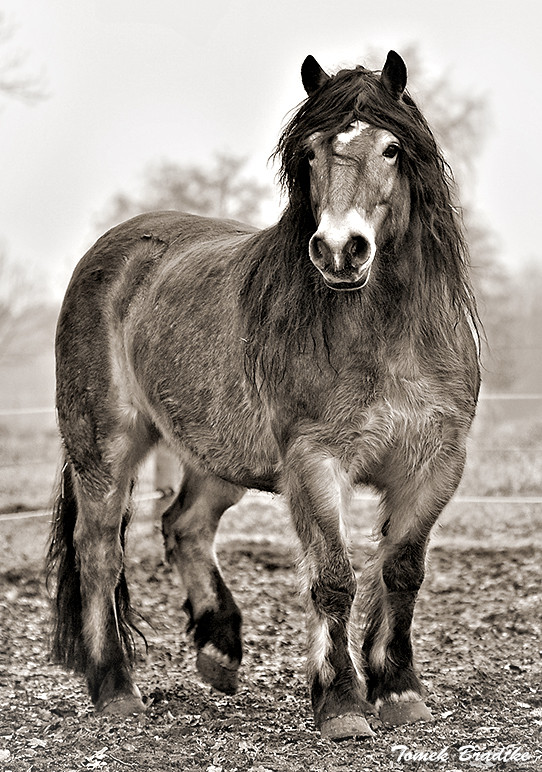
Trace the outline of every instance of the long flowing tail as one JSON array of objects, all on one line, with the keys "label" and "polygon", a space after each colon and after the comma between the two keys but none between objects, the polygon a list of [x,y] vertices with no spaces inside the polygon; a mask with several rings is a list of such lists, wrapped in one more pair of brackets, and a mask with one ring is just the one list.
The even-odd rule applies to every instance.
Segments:
[{"label": "long flowing tail", "polygon": [[60,482],[53,510],[53,518],[49,548],[47,556],[47,585],[53,595],[53,625],[51,643],[51,654],[54,662],[83,673],[86,668],[85,649],[82,634],[82,603],[79,572],[77,564],[74,540],[74,533],[77,517],[77,502],[74,491],[70,463],[66,460],[62,469]]}]

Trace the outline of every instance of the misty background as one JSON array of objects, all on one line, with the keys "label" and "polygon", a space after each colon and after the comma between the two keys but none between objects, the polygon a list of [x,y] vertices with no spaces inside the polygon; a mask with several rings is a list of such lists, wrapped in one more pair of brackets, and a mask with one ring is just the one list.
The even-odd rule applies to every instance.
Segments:
[{"label": "misty background", "polygon": [[[162,207],[235,218],[263,226],[276,221],[283,205],[275,180],[277,169],[269,160],[288,115],[304,98],[299,69],[305,56],[311,52],[329,73],[360,63],[379,70],[392,47],[404,57],[409,71],[408,88],[428,119],[454,171],[471,251],[472,273],[488,343],[484,348],[484,395],[505,400],[497,418],[541,422],[542,249],[538,231],[542,165],[537,128],[542,124],[542,59],[538,37],[540,4],[523,0],[517,2],[412,0],[375,5],[358,0],[252,3],[247,0],[227,0],[196,3],[174,0],[134,3],[127,0],[96,0],[78,4],[54,0],[0,0],[0,412],[35,410],[26,430],[31,433],[39,415],[54,407],[54,329],[61,299],[76,263],[104,230],[139,212]],[[6,422],[0,428],[10,442],[22,429]],[[529,447],[541,440],[538,430]]]}]

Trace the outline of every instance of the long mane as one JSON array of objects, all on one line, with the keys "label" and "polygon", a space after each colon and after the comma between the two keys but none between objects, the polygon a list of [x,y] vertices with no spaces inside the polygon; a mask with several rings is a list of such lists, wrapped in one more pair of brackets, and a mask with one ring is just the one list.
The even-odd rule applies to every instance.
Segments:
[{"label": "long mane", "polygon": [[[445,339],[454,335],[454,323],[445,323],[442,319],[467,314],[479,330],[478,314],[468,275],[469,258],[459,213],[453,202],[453,178],[425,119],[407,92],[398,100],[392,98],[380,82],[379,73],[359,67],[352,70],[342,70],[332,77],[314,94],[303,102],[284,129],[274,155],[281,159],[280,181],[289,199],[280,222],[254,239],[240,298],[249,324],[247,353],[254,371],[259,367],[264,378],[281,379],[292,347],[322,346],[327,352],[327,328],[338,304],[357,306],[361,315],[371,303],[383,302],[383,294],[391,295],[397,307],[408,297],[409,313],[423,317],[425,326],[430,322]],[[346,129],[356,119],[393,132],[401,141],[401,173],[409,180],[411,201],[409,230],[400,242],[387,245],[377,258],[380,265],[379,287],[375,288],[376,277],[361,293],[337,293],[325,287],[309,263],[308,244],[316,226],[310,203],[307,139],[316,132],[330,139]]]}]

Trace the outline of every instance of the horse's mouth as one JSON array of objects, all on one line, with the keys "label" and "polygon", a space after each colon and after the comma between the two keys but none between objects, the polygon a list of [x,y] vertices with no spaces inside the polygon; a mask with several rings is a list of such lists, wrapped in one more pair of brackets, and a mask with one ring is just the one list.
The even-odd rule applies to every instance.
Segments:
[{"label": "horse's mouth", "polygon": [[350,276],[346,277],[342,272],[337,274],[321,271],[324,282],[328,288],[338,291],[354,291],[359,290],[365,287],[369,281],[373,260],[369,258],[364,265]]}]

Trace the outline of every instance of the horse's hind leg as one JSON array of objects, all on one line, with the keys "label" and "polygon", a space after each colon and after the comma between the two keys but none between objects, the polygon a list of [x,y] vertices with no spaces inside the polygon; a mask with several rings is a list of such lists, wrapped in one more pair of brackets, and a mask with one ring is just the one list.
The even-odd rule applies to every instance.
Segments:
[{"label": "horse's hind leg", "polygon": [[241,614],[219,570],[213,544],[220,518],[225,510],[237,502],[245,492],[243,488],[236,487],[213,476],[206,476],[186,465],[179,495],[163,516],[163,530],[167,559],[177,567],[186,593],[185,609],[189,617],[189,629],[193,631],[197,652],[197,667],[202,677],[218,690],[231,694],[237,690],[237,673],[242,657]]},{"label": "horse's hind leg", "polygon": [[82,605],[83,635],[86,657],[85,669],[90,695],[97,711],[124,714],[139,712],[144,708],[139,691],[133,682],[131,672],[131,660],[133,656],[133,643],[127,617],[128,596],[124,571],[124,533],[129,521],[129,491],[126,486],[110,491],[104,496],[97,499],[89,496],[80,485],[76,485],[79,515],[74,534],[74,541],[78,557]]},{"label": "horse's hind leg", "polygon": [[49,572],[56,574],[56,614],[53,641],[53,655],[56,660],[86,675],[89,692],[97,711],[125,714],[142,711],[144,706],[131,674],[134,651],[128,589],[124,573],[124,536],[130,517],[130,502],[132,482],[135,466],[149,445],[119,436],[103,441],[109,448],[103,453],[88,449],[82,460],[77,457],[78,447],[71,435],[67,434],[71,460],[64,466],[62,490],[57,502],[52,542],[49,552]]}]

